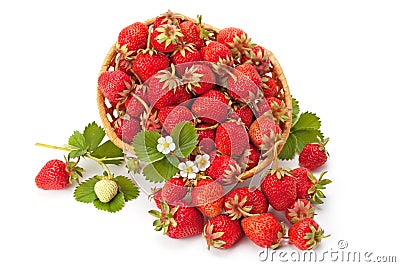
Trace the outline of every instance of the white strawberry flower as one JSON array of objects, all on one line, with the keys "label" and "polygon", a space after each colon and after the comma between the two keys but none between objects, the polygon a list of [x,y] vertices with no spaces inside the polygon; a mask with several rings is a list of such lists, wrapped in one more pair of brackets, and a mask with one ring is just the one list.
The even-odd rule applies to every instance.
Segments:
[{"label": "white strawberry flower", "polygon": [[203,154],[205,155],[197,155],[195,159],[195,161],[196,165],[200,171],[205,171],[210,165],[210,156],[207,154]]},{"label": "white strawberry flower", "polygon": [[175,150],[176,146],[171,136],[167,136],[165,137],[161,137],[158,139],[157,150],[162,153],[165,154],[169,154],[170,152]]},{"label": "white strawberry flower", "polygon": [[196,173],[200,172],[199,171],[198,167],[195,165],[193,161],[185,161],[187,162],[183,162],[179,163],[178,167],[180,171],[180,175],[185,178],[194,179],[196,178]]}]

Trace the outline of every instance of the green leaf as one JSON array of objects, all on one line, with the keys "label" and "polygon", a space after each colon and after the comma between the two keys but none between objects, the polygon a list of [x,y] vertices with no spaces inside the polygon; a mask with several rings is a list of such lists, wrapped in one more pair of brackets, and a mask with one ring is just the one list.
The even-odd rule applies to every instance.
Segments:
[{"label": "green leaf", "polygon": [[106,203],[101,202],[99,199],[94,200],[93,204],[97,209],[106,211],[114,213],[115,212],[119,211],[124,207],[125,203],[124,194],[121,192],[119,192],[110,202]]},{"label": "green leaf", "polygon": [[143,162],[154,162],[160,160],[166,156],[157,150],[158,139],[162,136],[158,133],[153,131],[140,131],[142,132],[138,133],[134,139],[133,144],[134,149],[135,153],[139,160]]},{"label": "green leaf", "polygon": [[297,130],[291,133],[296,136],[297,142],[297,152],[301,152],[306,144],[318,142],[318,138],[317,137],[323,138],[323,136],[321,132],[319,130],[315,129],[306,129],[302,130]]},{"label": "green leaf", "polygon": [[316,129],[316,130],[320,129],[321,124],[320,119],[320,118],[316,116],[316,114],[309,112],[304,112],[306,113],[302,113],[298,119],[296,124],[292,126],[292,131],[302,130],[307,129]]},{"label": "green leaf", "polygon": [[195,149],[198,142],[197,138],[198,138],[197,132],[193,124],[185,121],[185,122],[178,123],[174,128],[171,133],[171,136],[174,141],[176,145],[175,153],[178,157],[187,158],[194,149]]},{"label": "green leaf", "polygon": [[279,159],[284,160],[289,160],[294,158],[296,152],[297,144],[297,140],[295,135],[291,133],[290,133],[281,151],[278,156]]},{"label": "green leaf", "polygon": [[88,150],[92,152],[93,151],[99,146],[105,135],[105,132],[103,128],[96,124],[96,122],[91,122],[93,123],[88,124],[85,129],[83,133],[86,143],[88,147]]},{"label": "green leaf", "polygon": [[173,177],[178,171],[179,170],[177,166],[179,164],[179,160],[174,156],[170,155],[169,156],[162,159],[153,163],[148,164],[143,170],[143,174],[146,178],[148,180],[152,182],[158,183],[159,182],[163,182]]},{"label": "green leaf", "polygon": [[[108,140],[94,150],[91,154],[93,156],[100,159],[107,158],[111,158],[122,157],[124,156],[123,151],[109,140]],[[102,161],[106,164],[114,164],[118,165],[123,161],[121,160],[104,160],[106,161]]]},{"label": "green leaf", "polygon": [[300,110],[299,103],[296,99],[292,97],[292,125],[295,125],[297,122],[299,115]]},{"label": "green leaf", "polygon": [[85,203],[92,203],[96,198],[97,200],[97,196],[95,193],[94,188],[95,184],[100,180],[100,178],[96,176],[91,178],[90,178],[83,182],[79,185],[76,188],[74,192],[74,197],[77,201]]},{"label": "green leaf", "polygon": [[139,195],[139,190],[137,186],[128,178],[124,176],[118,176],[113,179],[117,182],[117,183],[121,192],[123,193],[125,201],[129,201],[134,199],[138,197]]},{"label": "green leaf", "polygon": [[87,149],[87,146],[84,135],[78,131],[74,131],[73,135],[71,135],[68,141],[68,144],[72,147],[78,149]]}]

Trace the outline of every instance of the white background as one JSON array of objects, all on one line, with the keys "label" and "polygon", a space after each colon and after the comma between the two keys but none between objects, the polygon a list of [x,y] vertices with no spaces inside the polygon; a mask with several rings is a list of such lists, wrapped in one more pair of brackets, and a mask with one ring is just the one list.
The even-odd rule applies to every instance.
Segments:
[{"label": "white background", "polygon": [[[317,221],[333,236],[323,241],[317,252],[336,251],[338,240],[346,240],[349,245],[347,251],[372,252],[376,255],[395,255],[400,259],[396,246],[400,236],[397,228],[399,174],[397,170],[399,145],[397,136],[400,45],[398,37],[400,21],[396,1],[250,1],[239,3],[232,1],[97,1],[3,1],[0,5],[0,58],[2,133],[0,152],[1,172],[0,266],[132,266],[152,262],[156,264],[175,263],[179,267],[193,264],[262,265],[269,264],[258,260],[259,248],[244,238],[232,249],[207,251],[205,241],[200,237],[183,240],[173,240],[154,231],[152,225],[153,218],[146,212],[153,207],[144,193],[115,215],[99,211],[90,205],[76,202],[72,197],[73,187],[64,191],[48,192],[35,188],[34,178],[44,163],[53,158],[62,158],[63,153],[33,146],[37,142],[64,145],[74,129],[80,130],[91,121],[100,122],[95,99],[97,75],[105,54],[116,39],[120,29],[136,21],[143,21],[170,9],[193,17],[202,13],[205,22],[220,28],[231,26],[241,27],[257,42],[274,52],[285,72],[292,94],[299,100],[303,111],[309,110],[317,113],[322,119],[324,133],[331,138],[328,147],[331,157],[325,168],[333,182],[326,192],[328,198],[324,206],[318,210]],[[82,162],[90,174],[100,170],[89,162]],[[293,247],[285,246],[280,251],[296,251]],[[120,173],[124,174],[124,169],[115,169]]]}]

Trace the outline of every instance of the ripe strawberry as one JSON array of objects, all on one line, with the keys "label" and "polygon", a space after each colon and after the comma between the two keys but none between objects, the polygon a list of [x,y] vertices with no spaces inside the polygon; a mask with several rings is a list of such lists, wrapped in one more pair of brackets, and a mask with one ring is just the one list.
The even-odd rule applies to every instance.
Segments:
[{"label": "ripe strawberry", "polygon": [[252,122],[253,122],[253,112],[251,108],[247,105],[242,105],[244,106],[238,106],[234,107],[234,111],[233,109],[230,114],[230,118],[236,120],[240,119],[248,129],[250,127]]},{"label": "ripe strawberry", "polygon": [[197,130],[198,138],[198,142],[200,150],[207,154],[214,150],[215,150],[215,129],[210,127],[212,126],[208,124],[199,124],[196,126]]},{"label": "ripe strawberry", "polygon": [[263,180],[261,184],[261,189],[265,196],[266,196],[269,203],[274,209],[278,211],[282,211],[288,209],[295,201],[297,197],[296,190],[296,183],[293,177],[288,173],[280,169],[273,169],[266,176]]},{"label": "ripe strawberry", "polygon": [[258,74],[256,70],[252,65],[247,64],[243,64],[236,67],[234,72],[235,80],[232,76],[228,78],[228,83],[227,87],[229,95],[235,100],[241,102],[249,102],[255,96],[259,95],[260,93],[259,89],[261,88],[262,82],[260,75]]},{"label": "ripe strawberry", "polygon": [[268,55],[267,49],[258,45],[256,45],[250,49],[246,51],[245,51],[244,55],[242,54],[241,60],[242,64],[250,64],[254,66],[259,74],[261,75],[265,75],[266,73],[270,72],[271,64]]},{"label": "ripe strawberry", "polygon": [[205,224],[203,232],[203,236],[206,240],[208,246],[208,250],[212,246],[216,248],[223,249],[229,248],[235,244],[239,240],[242,235],[242,232],[240,224],[237,220],[231,220],[227,215],[221,214],[211,219]]},{"label": "ripe strawberry", "polygon": [[160,26],[164,24],[179,25],[181,22],[183,18],[183,17],[181,14],[175,13],[169,10],[168,11],[156,17],[155,22],[154,20],[153,26],[155,29],[160,27]]},{"label": "ripe strawberry", "polygon": [[142,49],[146,47],[148,35],[148,28],[145,24],[140,22],[137,22],[130,25],[121,30],[118,37],[118,44],[121,48],[122,47],[126,45],[127,50],[132,52],[135,53],[140,49]]},{"label": "ripe strawberry", "polygon": [[[201,55],[199,51],[195,48],[194,48],[192,44],[182,44],[173,52],[170,58],[172,63],[175,65],[177,73],[182,76],[186,68],[190,68],[193,64],[193,62],[197,62],[202,60]],[[191,63],[192,64],[187,64],[187,63]]]},{"label": "ripe strawberry", "polygon": [[110,103],[113,107],[116,107],[118,103],[122,99],[122,95],[125,91],[130,89],[132,83],[130,77],[125,73],[121,71],[115,70],[117,71],[106,71],[100,74],[98,81],[98,87],[104,97],[108,99]]},{"label": "ripe strawberry", "polygon": [[276,80],[274,78],[267,76],[263,76],[262,79],[263,82],[262,87],[263,92],[265,97],[276,97],[278,94],[278,89]]},{"label": "ripe strawberry", "polygon": [[256,118],[260,117],[264,115],[268,112],[270,113],[270,118],[273,119],[272,112],[270,109],[270,107],[264,97],[260,97],[260,98],[253,101],[251,101],[252,107],[253,105],[253,111],[255,115]]},{"label": "ripe strawberry", "polygon": [[231,66],[233,65],[233,60],[232,55],[229,48],[222,44],[214,41],[212,41],[205,47],[203,47],[201,51],[203,60],[206,61],[214,63],[222,63]]},{"label": "ripe strawberry", "polygon": [[241,160],[238,162],[242,162],[246,164],[247,166],[242,169],[245,169],[247,171],[257,166],[260,160],[260,155],[261,157],[260,151],[252,144],[250,144],[250,146],[248,150],[243,153],[243,159],[239,159]]},{"label": "ripe strawberry", "polygon": [[243,231],[247,237],[253,241],[257,245],[264,248],[266,247],[275,249],[279,246],[281,238],[285,235],[285,229],[276,219],[272,214],[268,213],[263,213],[258,215],[246,217],[247,218],[242,219],[241,224]]},{"label": "ripe strawberry", "polygon": [[201,234],[203,229],[204,222],[204,218],[202,214],[194,207],[190,206],[187,202],[183,201],[178,201],[174,207],[170,206],[163,202],[160,203],[161,207],[161,211],[152,210],[148,212],[153,216],[159,219],[154,221],[155,230],[159,231],[163,229],[164,234],[166,234],[170,237],[176,239],[184,238]]},{"label": "ripe strawberry", "polygon": [[300,151],[299,158],[299,165],[303,167],[310,169],[308,170],[313,170],[323,165],[327,161],[328,153],[325,147],[327,143],[329,140],[329,138],[325,138],[327,139],[322,140],[321,139],[319,143],[312,143],[306,144],[301,152]]},{"label": "ripe strawberry", "polygon": [[306,199],[298,199],[286,210],[285,215],[288,220],[293,224],[306,218],[313,218],[314,216],[315,209],[312,205],[310,201]]},{"label": "ripe strawberry", "polygon": [[270,150],[275,143],[277,135],[281,134],[281,130],[275,122],[268,113],[266,113],[255,120],[251,125],[249,129],[249,135],[250,139],[255,146],[259,149],[265,151]]},{"label": "ripe strawberry", "polygon": [[211,163],[210,167],[206,171],[206,175],[212,178],[212,179],[220,181],[223,184],[230,184],[237,183],[240,178],[241,173],[242,175],[241,169],[237,162],[228,155],[222,155],[215,158]]},{"label": "ripe strawberry", "polygon": [[56,160],[51,160],[46,163],[39,172],[35,178],[35,182],[38,188],[46,190],[58,190],[63,189],[69,185],[70,181],[71,173],[67,169],[67,163],[60,160],[54,159]]},{"label": "ripe strawberry", "polygon": [[94,185],[94,191],[100,202],[105,203],[107,203],[111,201],[117,194],[119,189],[118,184],[113,180],[103,179],[99,181]]},{"label": "ripe strawberry", "polygon": [[246,187],[234,189],[225,196],[224,206],[226,213],[230,216],[233,221],[238,219],[256,214],[266,213],[268,209],[268,203],[265,197],[261,191],[257,189],[250,189]]},{"label": "ripe strawberry", "polygon": [[160,133],[161,133],[162,129],[162,126],[158,118],[158,110],[153,108],[151,111],[143,113],[140,118],[140,124],[143,130],[144,129],[150,131],[154,131]]},{"label": "ripe strawberry", "polygon": [[242,154],[244,150],[249,148],[249,140],[247,132],[244,126],[241,122],[229,121],[230,122],[225,122],[219,125],[216,130],[215,143],[218,150],[224,154],[234,156],[238,156]]},{"label": "ripe strawberry", "polygon": [[[208,92],[213,88],[214,88],[216,83],[216,79],[214,74],[212,70],[208,65],[202,63],[193,65],[189,68],[187,68],[182,75],[182,80],[186,87],[188,91],[192,92],[195,95],[200,95],[204,94]],[[187,66],[188,64],[183,65]]]},{"label": "ripe strawberry", "polygon": [[141,131],[141,128],[139,120],[135,118],[127,119],[123,119],[121,116],[115,123],[115,134],[116,132],[118,138],[122,140],[126,143],[130,143],[133,142],[134,137]]},{"label": "ripe strawberry", "polygon": [[198,181],[196,185],[191,192],[191,196],[192,202],[197,208],[199,210],[206,216],[211,218],[216,216],[222,213],[222,209],[224,201],[224,190],[222,186],[217,182],[213,180],[209,179],[203,179]]},{"label": "ripe strawberry", "polygon": [[211,90],[194,100],[192,107],[192,111],[196,117],[204,123],[214,124],[218,122],[221,123],[225,121],[227,117],[229,105],[228,106],[229,100],[220,92],[215,90]]},{"label": "ripe strawberry", "polygon": [[146,82],[147,80],[158,72],[165,69],[169,68],[170,60],[166,55],[161,53],[156,53],[152,52],[148,52],[140,53],[133,62],[132,67],[132,71],[139,77],[142,82]]},{"label": "ripe strawberry", "polygon": [[164,185],[161,190],[161,196],[164,202],[168,204],[174,204],[177,200],[181,200],[182,199],[186,196],[187,192],[187,187],[185,187],[185,183],[182,178],[170,178]]},{"label": "ripe strawberry", "polygon": [[324,236],[324,230],[311,218],[307,218],[300,221],[291,226],[288,231],[288,236],[290,240],[298,249],[303,250],[308,250],[313,249],[321,242],[322,238],[325,238],[329,236]]},{"label": "ripe strawberry", "polygon": [[246,51],[250,50],[251,46],[252,46],[251,41],[248,37],[246,33],[241,29],[232,27],[221,29],[217,36],[217,41],[225,45],[230,49],[232,54],[236,59],[240,59],[245,53]]},{"label": "ripe strawberry", "polygon": [[194,22],[190,21],[185,21],[181,23],[180,24],[180,28],[183,35],[183,41],[187,43],[193,43],[195,46],[197,50],[200,50],[203,46],[204,48],[205,44],[204,40],[200,38],[200,30],[199,28]]},{"label": "ripe strawberry", "polygon": [[147,99],[147,95],[142,91],[144,90],[134,91],[135,96],[129,96],[125,104],[126,108],[126,112],[132,117],[135,118],[139,118],[141,114],[142,114],[147,110],[148,106]]},{"label": "ripe strawberry", "polygon": [[285,102],[275,97],[268,97],[267,96],[266,101],[269,106],[274,118],[277,123],[284,122],[289,118],[288,115],[289,110],[286,106]]},{"label": "ripe strawberry", "polygon": [[172,52],[177,49],[183,35],[178,27],[172,24],[164,24],[157,27],[159,28],[154,28],[154,29],[150,36],[150,41],[152,46],[156,51],[164,53],[168,53]]},{"label": "ripe strawberry", "polygon": [[168,106],[170,107],[165,107],[160,109],[158,115],[159,120],[163,126],[163,127],[166,131],[166,132],[170,134],[173,128],[179,123],[184,121],[188,121],[193,123],[193,115],[189,109],[187,107],[183,106]]}]

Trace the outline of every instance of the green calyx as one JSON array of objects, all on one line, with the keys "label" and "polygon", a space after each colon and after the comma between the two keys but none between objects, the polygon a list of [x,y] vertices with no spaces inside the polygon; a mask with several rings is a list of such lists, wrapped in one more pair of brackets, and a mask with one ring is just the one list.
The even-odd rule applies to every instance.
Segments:
[{"label": "green calyx", "polygon": [[153,210],[149,210],[149,214],[157,218],[159,218],[153,222],[153,226],[154,226],[156,231],[161,231],[162,229],[164,234],[167,234],[169,226],[176,227],[177,223],[174,218],[175,213],[176,213],[180,206],[176,206],[171,209],[169,205],[164,202],[160,203],[161,207],[161,211]]},{"label": "green calyx", "polygon": [[309,196],[310,194],[311,200],[315,203],[320,204],[324,203],[321,198],[326,198],[325,194],[321,191],[327,188],[325,186],[333,182],[329,179],[323,179],[323,176],[328,172],[326,171],[325,171],[321,173],[319,178],[317,179],[310,171],[308,174],[309,179],[311,180],[313,184],[308,191]]},{"label": "green calyx", "polygon": [[276,249],[280,246],[280,242],[282,238],[286,235],[286,227],[284,223],[285,222],[282,222],[280,223],[281,227],[281,232],[280,230],[277,234],[277,240],[278,238],[277,242],[270,247],[272,249]]},{"label": "green calyx", "polygon": [[182,80],[183,84],[185,84],[188,91],[194,92],[195,90],[194,86],[195,87],[199,87],[201,86],[200,84],[201,78],[205,75],[201,73],[196,72],[199,70],[193,65],[192,64],[191,68],[186,68],[185,72],[182,76]]},{"label": "green calyx", "polygon": [[226,212],[231,219],[233,220],[237,220],[243,217],[253,216],[255,214],[251,214],[252,206],[246,206],[247,200],[247,196],[243,197],[239,202],[239,198],[238,194],[235,194],[234,199],[230,198],[229,197],[228,202],[225,203]]},{"label": "green calyx", "polygon": [[315,248],[321,241],[324,238],[326,238],[330,236],[331,235],[324,236],[324,231],[319,225],[317,230],[310,222],[309,227],[311,232],[307,233],[303,238],[307,240],[306,245],[308,245],[308,250]]},{"label": "green calyx", "polygon": [[288,209],[288,215],[290,218],[290,222],[294,224],[306,218],[313,218],[315,213],[315,209],[316,208],[312,207],[311,202],[307,201],[306,205],[302,200],[298,199],[295,203],[293,208],[292,209]]},{"label": "green calyx", "polygon": [[235,183],[239,182],[243,182],[244,181],[240,179],[241,174],[241,167],[236,163],[229,165],[229,169],[225,170],[222,178],[222,182],[226,185]]},{"label": "green calyx", "polygon": [[172,24],[165,24],[154,30],[160,33],[156,37],[157,42],[161,44],[161,43],[165,43],[165,48],[169,46],[171,44],[177,44],[180,40],[180,38],[184,36],[183,35],[178,27]]},{"label": "green calyx", "polygon": [[160,73],[154,77],[160,81],[158,82],[163,83],[162,88],[163,89],[168,88],[168,90],[174,90],[174,94],[175,93],[178,87],[182,85],[182,81],[176,74],[176,72],[174,64],[171,64],[171,70],[166,69],[159,72]]},{"label": "green calyx", "polygon": [[209,223],[204,226],[203,235],[203,237],[206,239],[208,247],[208,249],[209,251],[211,246],[212,246],[216,248],[221,248],[227,243],[224,241],[219,239],[224,235],[224,232],[214,232],[214,225]]}]

